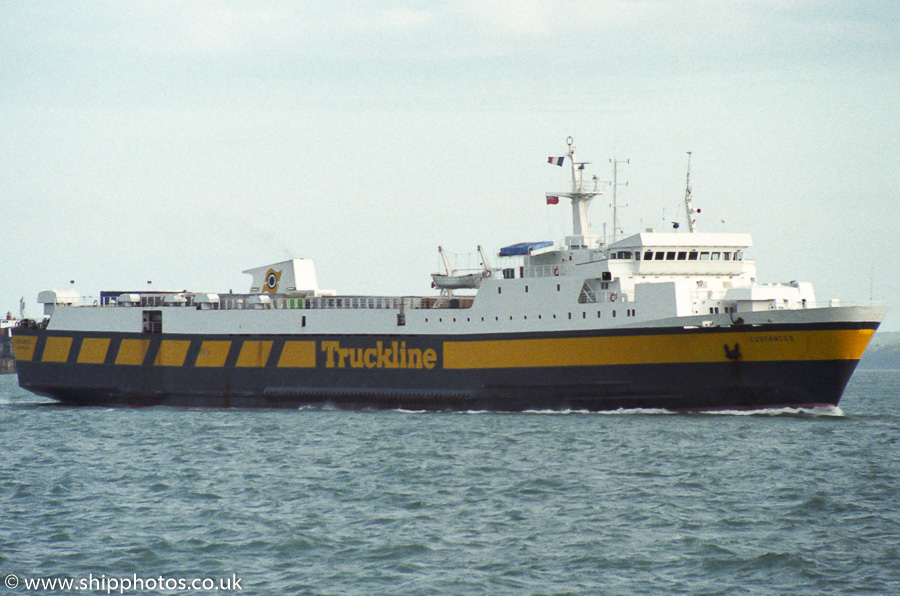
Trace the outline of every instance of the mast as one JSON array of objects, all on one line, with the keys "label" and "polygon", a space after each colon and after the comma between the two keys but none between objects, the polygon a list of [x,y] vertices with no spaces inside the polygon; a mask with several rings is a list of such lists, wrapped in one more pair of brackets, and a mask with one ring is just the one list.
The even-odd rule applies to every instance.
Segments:
[{"label": "mast", "polygon": [[692,191],[690,183],[690,161],[692,152],[687,152],[688,158],[685,197],[684,199],[688,226],[689,228],[689,232],[694,233],[697,231],[695,213],[698,211],[695,211],[692,205]]},{"label": "mast", "polygon": [[597,190],[597,181],[596,176],[592,178],[593,182],[593,189],[587,189],[583,178],[584,167],[591,162],[576,162],[574,152],[573,139],[570,135],[566,141],[569,148],[567,156],[571,165],[572,191],[563,193],[547,193],[548,196],[566,197],[572,201],[573,223],[573,236],[566,239],[571,247],[585,247],[599,245],[599,239],[593,235],[587,211],[590,201],[603,193]]},{"label": "mast", "polygon": [[582,196],[582,180],[585,163],[577,163],[575,160],[573,140],[572,137],[567,137],[567,142],[569,149],[568,153],[570,160],[572,180],[572,191],[568,196],[572,200],[573,216],[573,234],[577,236],[588,236],[592,235],[590,221],[587,214],[587,208],[593,196],[587,197]]},{"label": "mast", "polygon": [[[617,232],[619,228],[618,224],[617,211],[618,207],[617,200],[617,177],[618,165],[621,163],[629,164],[631,159],[621,160],[617,160],[614,158],[609,160],[613,165],[613,171],[612,190],[613,194],[612,199],[613,219],[612,242],[616,242],[617,238]],[[627,182],[622,185],[627,186]]]}]

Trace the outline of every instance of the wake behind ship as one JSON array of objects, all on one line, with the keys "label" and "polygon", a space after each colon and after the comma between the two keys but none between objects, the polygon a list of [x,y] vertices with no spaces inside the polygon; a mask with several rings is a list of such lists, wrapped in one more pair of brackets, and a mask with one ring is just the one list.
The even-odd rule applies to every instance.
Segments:
[{"label": "wake behind ship", "polygon": [[686,232],[649,230],[618,239],[615,204],[611,239],[593,234],[588,216],[589,201],[601,194],[596,178],[586,181],[569,137],[567,154],[547,161],[571,167],[571,191],[547,194],[547,203],[571,200],[574,232],[561,244],[545,241],[517,243],[499,250],[502,267],[491,267],[484,252],[479,270],[455,271],[445,259],[446,271],[432,276],[435,293],[428,296],[343,295],[319,288],[312,260],[294,259],[245,271],[254,279],[248,294],[105,291],[95,300],[70,292],[47,290],[38,296],[46,311],[43,321],[20,321],[12,339],[22,388],[74,405],[292,408],[304,405],[327,405],[343,408],[398,408],[416,410],[606,410],[644,408],[679,410],[836,406],[866,346],[887,311],[883,306],[818,305],[809,282],[757,283],[755,263],[745,257],[752,240],[747,233],[699,233],[691,197],[689,169],[685,200]]}]

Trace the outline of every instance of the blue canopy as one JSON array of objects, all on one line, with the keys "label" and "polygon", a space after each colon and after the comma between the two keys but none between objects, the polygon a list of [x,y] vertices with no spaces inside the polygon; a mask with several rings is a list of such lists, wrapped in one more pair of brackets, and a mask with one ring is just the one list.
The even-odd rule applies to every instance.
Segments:
[{"label": "blue canopy", "polygon": [[536,242],[528,242],[520,243],[501,248],[499,254],[501,257],[514,256],[521,256],[530,254],[533,250],[553,246],[553,242],[549,241],[538,241]]}]

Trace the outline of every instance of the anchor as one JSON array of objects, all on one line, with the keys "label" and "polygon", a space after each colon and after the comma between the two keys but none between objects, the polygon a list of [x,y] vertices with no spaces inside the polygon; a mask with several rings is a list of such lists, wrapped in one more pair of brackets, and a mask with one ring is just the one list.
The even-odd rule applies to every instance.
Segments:
[{"label": "anchor", "polygon": [[723,345],[726,357],[731,360],[736,360],[740,359],[742,355],[740,351],[739,345],[736,341],[734,348],[730,348],[727,344]]}]

